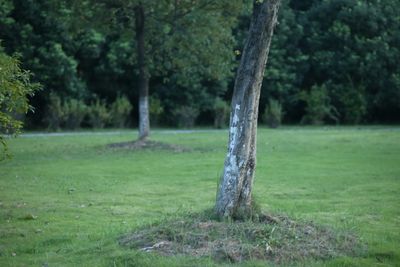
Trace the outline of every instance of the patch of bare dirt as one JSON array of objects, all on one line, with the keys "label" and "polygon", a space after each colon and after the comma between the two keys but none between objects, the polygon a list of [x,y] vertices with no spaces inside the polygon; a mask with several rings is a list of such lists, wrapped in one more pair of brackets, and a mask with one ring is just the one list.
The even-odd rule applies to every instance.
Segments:
[{"label": "patch of bare dirt", "polygon": [[162,150],[171,151],[176,153],[189,152],[192,150],[190,149],[182,146],[160,142],[149,140],[136,140],[138,141],[134,141],[115,143],[110,144],[106,147],[113,149],[139,150]]},{"label": "patch of bare dirt", "polygon": [[139,230],[135,232],[121,237],[119,241],[121,245],[130,247],[145,252],[154,252],[165,256],[180,255],[187,255],[195,257],[212,257],[215,261],[228,262],[240,262],[248,260],[264,260],[274,262],[278,264],[305,260],[309,258],[322,260],[347,255],[356,255],[364,249],[355,235],[341,232],[336,232],[329,228],[320,226],[310,222],[297,222],[285,216],[262,214],[256,221],[228,222],[223,222],[202,216],[193,216],[179,220],[170,221]]}]

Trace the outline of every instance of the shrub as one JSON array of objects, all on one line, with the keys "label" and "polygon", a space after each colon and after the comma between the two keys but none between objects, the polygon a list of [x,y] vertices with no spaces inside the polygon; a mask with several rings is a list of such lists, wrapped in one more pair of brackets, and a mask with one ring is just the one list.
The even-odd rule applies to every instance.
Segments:
[{"label": "shrub", "polygon": [[282,106],[279,101],[278,101],[274,99],[269,99],[263,115],[263,120],[268,126],[272,128],[276,128],[280,126],[283,117]]},{"label": "shrub", "polygon": [[214,105],[214,127],[217,128],[223,128],[227,126],[229,117],[230,109],[229,105],[224,101],[220,98],[216,98]]},{"label": "shrub", "polygon": [[188,106],[182,106],[174,110],[173,114],[176,120],[178,127],[188,128],[192,128],[194,126],[195,122],[196,119],[199,114],[199,110],[196,108]]},{"label": "shrub", "polygon": [[75,129],[79,128],[88,111],[88,108],[82,100],[79,100],[70,98],[65,101],[62,106],[62,112],[64,120],[65,127],[69,129]]},{"label": "shrub", "polygon": [[348,89],[340,96],[341,103],[343,104],[344,108],[344,122],[346,123],[353,124],[357,124],[361,122],[363,118],[366,113],[366,106],[367,104],[364,95],[359,91],[363,91],[361,90]]},{"label": "shrub", "polygon": [[159,98],[155,96],[151,96],[149,100],[149,110],[151,122],[155,125],[157,125],[159,122],[160,116],[164,111],[164,109]]},{"label": "shrub", "polygon": [[335,107],[330,104],[330,98],[327,90],[325,85],[320,86],[314,85],[309,92],[302,92],[300,95],[300,99],[306,102],[306,113],[303,117],[301,121],[302,124],[308,124],[319,125],[323,124],[325,119],[328,118],[338,122],[338,113]]},{"label": "shrub", "polygon": [[[24,123],[14,116],[16,114],[25,114],[29,111],[33,111],[33,108],[29,104],[28,98],[34,95],[35,92],[41,88],[39,84],[33,83],[30,80],[31,76],[30,72],[20,68],[21,64],[16,57],[11,57],[4,53],[3,49],[0,41],[0,161],[5,159],[10,156],[5,136],[2,134],[9,134],[18,135]],[[4,2],[0,5],[4,8]],[[0,13],[4,14],[1,10]]]},{"label": "shrub", "polygon": [[98,98],[96,98],[94,102],[92,102],[88,110],[88,114],[89,124],[94,128],[104,128],[106,124],[107,123],[108,123],[110,118],[110,114],[104,101],[103,101]]},{"label": "shrub", "polygon": [[120,128],[124,128],[127,124],[128,119],[133,107],[127,97],[118,95],[118,96],[115,101],[111,104],[110,111],[110,122],[113,127]]},{"label": "shrub", "polygon": [[58,95],[53,92],[49,94],[49,99],[45,117],[44,120],[47,125],[48,125],[48,129],[55,131],[59,130],[62,123],[64,119],[64,112],[61,99]]}]

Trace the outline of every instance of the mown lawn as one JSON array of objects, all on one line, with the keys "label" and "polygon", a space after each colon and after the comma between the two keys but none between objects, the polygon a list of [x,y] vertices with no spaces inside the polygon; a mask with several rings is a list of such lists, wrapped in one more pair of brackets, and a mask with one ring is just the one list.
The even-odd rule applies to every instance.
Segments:
[{"label": "mown lawn", "polygon": [[[114,134],[106,131],[100,134],[24,137],[10,140],[10,148],[15,158],[0,163],[0,266],[220,266],[209,258],[199,259],[179,256],[166,258],[149,253],[134,251],[118,245],[118,237],[142,226],[162,220],[204,210],[213,206],[218,178],[221,172],[226,151],[227,131],[191,132],[179,133],[156,131],[151,139],[192,148],[191,152],[113,150],[105,148],[106,144],[132,140],[137,136],[135,131],[124,131]],[[301,220],[309,220],[341,230],[349,230],[357,234],[368,247],[368,252],[356,258],[338,258],[323,262],[314,261],[297,263],[309,266],[400,266],[400,127],[341,127],[315,128],[286,127],[276,130],[260,129],[258,135],[258,161],[254,195],[264,210],[286,214]],[[239,266],[266,266],[260,262],[245,262]]]}]

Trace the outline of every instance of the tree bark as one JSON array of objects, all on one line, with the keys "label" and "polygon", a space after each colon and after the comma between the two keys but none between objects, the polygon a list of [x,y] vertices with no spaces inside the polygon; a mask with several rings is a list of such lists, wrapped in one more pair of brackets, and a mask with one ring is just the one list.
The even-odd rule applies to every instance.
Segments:
[{"label": "tree bark", "polygon": [[139,70],[139,122],[139,140],[145,140],[149,136],[150,132],[149,107],[149,75],[146,64],[145,55],[145,16],[143,7],[140,2],[135,8],[135,19],[136,33],[137,51]]},{"label": "tree bark", "polygon": [[224,166],[224,171],[220,181],[217,196],[215,210],[219,217],[241,218],[250,216],[252,211],[252,189],[256,164],[256,145],[258,110],[260,93],[264,72],[274,28],[277,22],[277,17],[280,1],[277,0],[254,1],[252,18],[248,36],[236,77],[231,107],[229,139],[228,146],[228,150]]}]

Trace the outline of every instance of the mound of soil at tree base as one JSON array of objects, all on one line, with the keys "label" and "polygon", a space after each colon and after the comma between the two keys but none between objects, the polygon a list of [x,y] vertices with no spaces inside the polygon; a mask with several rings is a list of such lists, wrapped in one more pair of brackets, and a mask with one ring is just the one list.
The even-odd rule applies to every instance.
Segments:
[{"label": "mound of soil at tree base", "polygon": [[224,222],[197,215],[177,220],[169,221],[141,229],[133,233],[122,236],[119,240],[120,245],[146,252],[154,252],[165,256],[182,255],[197,257],[210,257],[219,262],[240,262],[248,260],[265,260],[279,264],[312,259],[322,260],[342,256],[355,256],[366,250],[365,245],[361,244],[356,236],[350,233],[336,232],[329,228],[317,225],[311,222],[296,222],[283,215],[272,215],[262,214],[254,221]]},{"label": "mound of soil at tree base", "polygon": [[148,140],[139,140],[135,141],[123,142],[118,143],[114,143],[107,145],[108,148],[117,149],[138,150],[163,150],[170,151],[178,153],[183,152],[189,152],[192,150],[190,149],[182,146],[171,144]]}]

